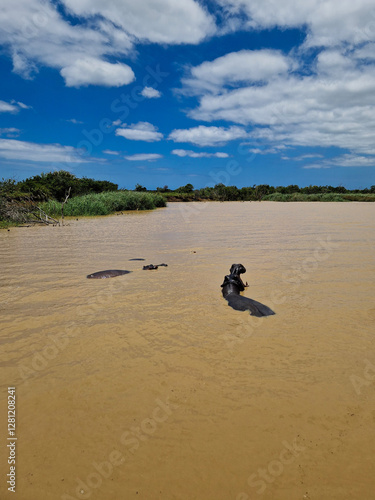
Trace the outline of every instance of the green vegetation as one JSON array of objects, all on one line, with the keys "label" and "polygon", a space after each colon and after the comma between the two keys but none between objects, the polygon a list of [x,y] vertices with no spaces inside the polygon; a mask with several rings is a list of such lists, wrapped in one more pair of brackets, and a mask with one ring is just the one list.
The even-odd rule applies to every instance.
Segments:
[{"label": "green vegetation", "polygon": [[18,190],[29,195],[35,200],[41,200],[54,199],[61,202],[65,199],[66,194],[69,188],[71,188],[70,196],[73,197],[93,193],[100,193],[104,191],[117,191],[118,185],[108,181],[99,181],[85,177],[80,179],[69,172],[61,170],[35,176],[20,182],[16,185]]},{"label": "green vegetation", "polygon": [[[108,215],[117,211],[140,210],[151,210],[157,208],[166,206],[166,200],[162,195],[142,192],[120,191],[115,192],[105,192],[97,194],[89,194],[68,199],[64,207],[64,216],[85,216]],[[55,200],[50,200],[39,205],[44,211],[54,217],[58,217],[61,213],[61,204]]]},{"label": "green vegetation", "polygon": [[98,181],[86,178],[80,179],[67,171],[59,171],[35,176],[17,183],[14,179],[3,179],[0,183],[0,228],[5,228],[23,223],[53,223],[57,224],[59,222],[51,217],[58,218],[62,215],[62,204],[64,211],[64,216],[80,216],[107,215],[117,211],[136,210],[148,210],[166,206],[166,200],[161,194],[146,192],[148,190],[139,185],[138,192],[118,190],[118,185],[107,181]]},{"label": "green vegetation", "polygon": [[223,184],[218,184],[213,187],[208,187],[194,190],[193,185],[189,184],[172,191],[166,186],[163,188],[157,188],[157,192],[162,194],[169,201],[203,201],[207,200],[218,201],[277,201],[281,202],[312,201],[320,201],[324,202],[333,201],[338,201],[342,202],[347,201],[375,201],[375,186],[371,186],[371,189],[356,190],[348,190],[341,186],[337,187],[329,186],[311,186],[300,188],[296,185],[274,187],[267,185],[255,185],[251,187],[238,188],[235,186],[226,186]]}]

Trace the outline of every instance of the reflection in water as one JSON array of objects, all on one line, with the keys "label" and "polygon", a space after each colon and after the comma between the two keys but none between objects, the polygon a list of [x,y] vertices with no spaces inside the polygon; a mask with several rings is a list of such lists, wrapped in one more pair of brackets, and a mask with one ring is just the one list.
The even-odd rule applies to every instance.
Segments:
[{"label": "reflection in water", "polygon": [[[0,233],[2,272],[0,289],[1,333],[2,408],[6,399],[5,388],[11,384],[17,387],[17,495],[20,500],[91,498],[100,500],[138,498],[149,499],[278,499],[368,499],[373,497],[374,391],[375,376],[374,327],[374,209],[372,204],[348,203],[261,203],[236,203],[173,204],[153,212],[72,221],[68,227],[19,228]],[[245,264],[249,286],[243,294],[272,308],[277,314],[264,319],[231,309],[222,297],[220,285],[232,263]],[[104,269],[127,269],[132,273],[106,280],[87,280],[86,275]],[[133,259],[145,259],[147,263],[167,262],[168,267],[143,272],[143,262]],[[7,461],[5,446],[0,451],[1,464]],[[1,499],[6,494],[3,480],[0,486]]]}]

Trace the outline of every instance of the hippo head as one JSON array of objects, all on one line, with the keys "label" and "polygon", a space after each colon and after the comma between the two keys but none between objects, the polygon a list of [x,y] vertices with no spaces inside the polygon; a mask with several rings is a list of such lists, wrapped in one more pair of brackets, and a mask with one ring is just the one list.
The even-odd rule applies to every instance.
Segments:
[{"label": "hippo head", "polygon": [[233,264],[230,269],[230,274],[236,276],[240,275],[241,274],[246,273],[246,268],[241,264]]}]

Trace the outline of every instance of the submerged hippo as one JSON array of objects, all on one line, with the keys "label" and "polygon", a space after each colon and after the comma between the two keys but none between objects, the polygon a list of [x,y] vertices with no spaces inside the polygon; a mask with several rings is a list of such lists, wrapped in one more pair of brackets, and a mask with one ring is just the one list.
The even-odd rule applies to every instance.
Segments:
[{"label": "submerged hippo", "polygon": [[131,273],[131,271],[125,270],[104,270],[106,271],[101,271],[97,272],[87,275],[88,280],[89,279],[101,279],[110,278],[122,275]]},{"label": "submerged hippo", "polygon": [[150,264],[150,265],[143,266],[143,270],[154,270],[159,268],[157,267],[163,267],[161,266],[168,267],[168,265],[164,263],[161,264],[157,265]]},{"label": "submerged hippo", "polygon": [[244,284],[240,276],[240,275],[246,272],[245,267],[241,264],[233,264],[230,269],[230,274],[225,276],[223,284],[221,285],[224,298],[228,301],[229,306],[236,310],[243,311],[249,310],[251,315],[258,317],[273,315],[276,314],[269,307],[254,300],[240,295],[240,294],[249,284]]},{"label": "submerged hippo", "polygon": [[[104,270],[106,271],[101,271],[97,272],[87,275],[88,280],[89,279],[101,279],[110,278],[122,275],[131,273],[133,271],[123,270]],[[152,264],[145,266],[143,266],[143,270],[147,270],[158,269],[158,267],[165,266],[163,267],[168,267],[168,265],[163,263],[162,264],[156,265],[152,265]],[[132,260],[145,260],[143,259],[129,259]]]}]

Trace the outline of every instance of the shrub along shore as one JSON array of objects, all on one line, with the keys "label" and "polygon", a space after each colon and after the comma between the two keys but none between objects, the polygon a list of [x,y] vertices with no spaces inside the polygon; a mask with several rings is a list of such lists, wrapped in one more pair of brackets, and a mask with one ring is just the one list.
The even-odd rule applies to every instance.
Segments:
[{"label": "shrub along shore", "polygon": [[291,193],[285,194],[276,192],[259,197],[255,196],[238,196],[225,195],[221,197],[213,195],[208,197],[203,197],[196,193],[185,193],[171,192],[169,193],[163,193],[163,195],[167,201],[174,202],[210,201],[262,201],[285,202],[349,202],[353,201],[362,202],[375,202],[375,193],[364,194],[362,193],[354,193],[350,192],[341,194],[337,193],[318,193],[314,194],[296,193]]},{"label": "shrub along shore", "polygon": [[[299,202],[308,201],[315,202],[319,201],[324,202],[347,202],[352,201],[375,202],[375,186],[361,190],[348,190],[341,186],[337,187],[329,186],[309,186],[301,188],[297,185],[281,186],[275,187],[268,185],[255,185],[251,187],[238,188],[235,186],[226,186],[223,184],[218,184],[214,187],[208,187],[200,189],[194,189],[190,183],[173,191],[166,187],[155,190],[164,195],[168,201],[204,201],[208,200],[217,201],[264,201],[287,202]],[[138,186],[138,189],[146,189]]]},{"label": "shrub along shore", "polygon": [[[115,192],[106,192],[95,194],[89,194],[68,199],[64,207],[64,216],[100,216],[107,215],[120,211],[143,210],[153,210],[153,209],[166,206],[166,200],[161,194],[146,193],[142,193],[130,191],[117,191]],[[50,200],[39,204],[43,211],[54,217],[59,217],[61,213],[61,203],[55,200]]]}]

